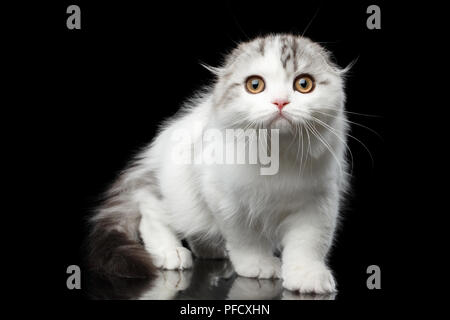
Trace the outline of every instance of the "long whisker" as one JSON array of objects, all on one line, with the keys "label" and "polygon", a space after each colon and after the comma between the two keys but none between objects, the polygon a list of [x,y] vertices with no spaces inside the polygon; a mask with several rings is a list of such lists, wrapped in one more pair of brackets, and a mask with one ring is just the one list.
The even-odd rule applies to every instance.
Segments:
[{"label": "long whisker", "polygon": [[294,131],[292,135],[292,137],[291,141],[287,147],[288,150],[294,142],[296,137],[297,131],[297,126],[293,126],[292,130]]},{"label": "long whisker", "polygon": [[314,112],[327,116],[334,118],[339,119],[348,123],[353,124],[360,127],[364,128],[372,132],[373,133],[382,140],[383,140],[383,138],[379,133],[372,129],[366,126],[356,122],[346,119],[347,118],[337,116],[327,113],[316,110],[314,110]]},{"label": "long whisker", "polygon": [[354,164],[354,158],[352,152],[347,143],[342,137],[337,134],[340,133],[342,134],[342,132],[340,132],[319,119],[314,117],[312,117],[313,119],[313,121],[315,121],[320,125],[333,134],[342,142],[345,148],[346,148],[350,155],[351,161],[351,170],[350,174],[354,173],[353,172]]},{"label": "long whisker", "polygon": [[[340,112],[356,115],[363,116],[371,117],[382,118],[382,116],[381,115],[369,114],[354,112],[346,110],[340,110]],[[336,108],[331,105],[319,105],[318,107],[325,109],[336,111]]]},{"label": "long whisker", "polygon": [[307,121],[305,125],[309,126],[311,130],[314,135],[327,149],[332,155],[336,161],[337,164],[341,173],[343,172],[341,164],[338,157],[337,156],[333,150],[333,148],[323,139],[322,135],[318,132],[316,128]]},{"label": "long whisker", "polygon": [[[308,158],[307,156],[309,153],[311,156],[312,151],[311,144],[310,134],[309,133],[308,126],[305,126],[305,130],[307,134],[308,140],[308,153],[306,156],[305,167],[306,165],[306,161],[307,163]],[[310,162],[310,175],[312,175],[312,162]]]},{"label": "long whisker", "polygon": [[309,28],[319,12],[320,8],[319,6],[311,19],[305,28],[301,35],[301,37],[303,37]]},{"label": "long whisker", "polygon": [[292,138],[296,139],[298,136],[299,140],[297,144],[296,153],[295,163],[296,163],[298,162],[298,158],[300,146],[301,140],[300,142],[300,138],[299,125],[297,124],[294,126],[296,127],[296,131],[294,137]]},{"label": "long whisker", "polygon": [[304,165],[303,163],[303,159],[305,153],[305,164],[307,161],[307,154],[304,150],[305,141],[304,140],[303,130],[303,126],[300,126],[301,132],[300,130],[301,147],[301,161],[300,172],[303,172]]},{"label": "long whisker", "polygon": [[371,164],[373,168],[374,164],[374,159],[372,154],[367,146],[360,140],[349,133],[346,133],[346,137],[347,136],[353,139],[363,146],[363,147],[367,152],[369,155],[371,159]]}]

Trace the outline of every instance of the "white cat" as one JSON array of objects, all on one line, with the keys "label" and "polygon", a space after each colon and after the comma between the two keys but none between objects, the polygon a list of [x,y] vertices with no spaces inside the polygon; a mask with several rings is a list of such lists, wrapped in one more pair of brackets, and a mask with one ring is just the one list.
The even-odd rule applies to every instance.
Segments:
[{"label": "white cat", "polygon": [[[164,124],[156,138],[121,175],[108,192],[106,201],[92,220],[90,264],[97,271],[124,277],[147,277],[152,275],[154,268],[173,269],[191,268],[193,261],[192,253],[199,258],[222,258],[229,257],[237,274],[246,277],[266,278],[281,277],[285,288],[304,293],[328,293],[336,290],[332,274],[326,264],[326,256],[331,245],[338,218],[340,201],[347,184],[346,163],[345,159],[347,123],[344,108],[345,97],[343,76],[345,72],[333,63],[328,52],[319,45],[306,38],[292,35],[269,35],[240,45],[230,53],[220,68],[206,67],[216,74],[217,81],[184,107],[182,112]],[[179,164],[174,156],[174,149],[197,152],[194,145],[200,141],[205,130],[214,128],[223,133],[228,128],[279,129],[279,169],[274,175],[261,175],[260,164]],[[174,142],[173,137],[181,132],[190,134],[190,139]],[[186,239],[193,253],[182,245],[182,239]],[[258,148],[267,145],[269,141],[258,140]]]}]

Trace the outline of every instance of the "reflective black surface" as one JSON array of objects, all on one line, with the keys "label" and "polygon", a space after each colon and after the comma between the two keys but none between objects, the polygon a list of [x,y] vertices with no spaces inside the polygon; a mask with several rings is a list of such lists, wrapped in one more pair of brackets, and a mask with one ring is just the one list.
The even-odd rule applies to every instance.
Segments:
[{"label": "reflective black surface", "polygon": [[228,260],[202,260],[196,259],[193,269],[181,271],[158,270],[154,279],[130,279],[108,278],[91,275],[88,279],[86,285],[91,299],[123,299],[156,300],[245,300],[249,299],[260,300],[335,300],[336,294],[322,295],[299,294],[283,289],[281,280],[268,280],[248,278],[237,276]]}]

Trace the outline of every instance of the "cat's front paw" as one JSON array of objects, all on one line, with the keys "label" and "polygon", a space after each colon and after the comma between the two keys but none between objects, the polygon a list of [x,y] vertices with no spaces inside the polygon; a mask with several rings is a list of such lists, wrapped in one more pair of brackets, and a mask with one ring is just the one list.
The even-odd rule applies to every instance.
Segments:
[{"label": "cat's front paw", "polygon": [[336,292],[336,285],[332,274],[328,268],[322,263],[314,263],[310,264],[301,264],[292,266],[283,266],[282,275],[283,283],[283,287],[289,290],[304,293],[326,294],[329,293]]},{"label": "cat's front paw", "polygon": [[188,269],[192,267],[193,263],[192,254],[187,248],[183,247],[176,247],[172,248],[156,253],[152,254],[153,258],[154,265],[158,268],[169,270],[173,270],[180,269],[178,270]]},{"label": "cat's front paw", "polygon": [[250,256],[232,262],[235,270],[238,275],[245,277],[264,279],[277,278],[281,278],[281,262],[278,258],[274,257],[254,257]]}]

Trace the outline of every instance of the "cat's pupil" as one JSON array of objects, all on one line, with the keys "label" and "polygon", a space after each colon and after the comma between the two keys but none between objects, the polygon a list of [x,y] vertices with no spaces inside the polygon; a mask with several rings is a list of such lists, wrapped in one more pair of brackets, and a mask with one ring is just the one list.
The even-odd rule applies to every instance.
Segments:
[{"label": "cat's pupil", "polygon": [[259,86],[259,80],[255,79],[253,80],[252,80],[251,84],[253,89],[257,89]]},{"label": "cat's pupil", "polygon": [[302,88],[306,88],[307,86],[307,81],[305,79],[301,79],[299,82],[299,83]]}]

